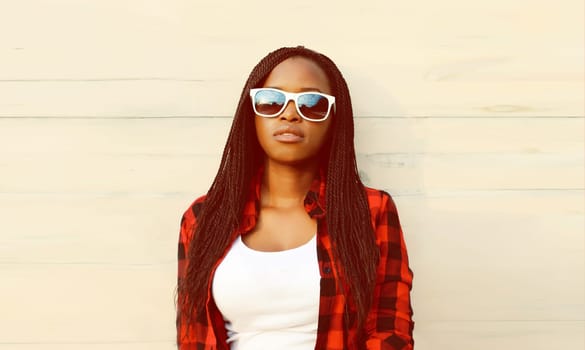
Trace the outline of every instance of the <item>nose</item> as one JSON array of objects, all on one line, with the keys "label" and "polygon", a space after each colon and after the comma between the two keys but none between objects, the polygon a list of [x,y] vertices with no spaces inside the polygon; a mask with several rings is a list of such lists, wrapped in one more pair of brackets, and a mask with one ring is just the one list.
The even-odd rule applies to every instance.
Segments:
[{"label": "nose", "polygon": [[300,117],[297,112],[295,104],[295,102],[291,100],[292,101],[288,101],[287,105],[283,111],[280,115],[280,119],[282,120],[293,121],[300,121]]}]

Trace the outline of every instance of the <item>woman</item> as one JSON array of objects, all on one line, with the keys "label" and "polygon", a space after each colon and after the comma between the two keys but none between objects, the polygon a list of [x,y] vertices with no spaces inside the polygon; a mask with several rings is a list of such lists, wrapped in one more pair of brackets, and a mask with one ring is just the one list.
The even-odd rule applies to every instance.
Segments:
[{"label": "woman", "polygon": [[177,341],[180,350],[193,349],[413,349],[413,323],[410,296],[413,274],[409,267],[407,253],[395,205],[389,193],[365,187],[359,179],[353,141],[353,113],[347,84],[333,62],[323,55],[303,47],[278,49],[264,57],[253,70],[244,87],[216,177],[207,195],[196,200],[183,215],[179,243],[179,271],[177,317]]}]

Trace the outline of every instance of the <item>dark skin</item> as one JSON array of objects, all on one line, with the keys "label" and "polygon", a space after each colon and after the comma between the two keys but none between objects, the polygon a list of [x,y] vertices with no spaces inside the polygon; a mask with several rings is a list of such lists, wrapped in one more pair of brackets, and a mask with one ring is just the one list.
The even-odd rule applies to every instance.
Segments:
[{"label": "dark skin", "polygon": [[[326,140],[333,115],[321,122],[313,122],[302,119],[297,113],[294,102],[290,101],[282,114],[274,118],[254,117],[258,141],[266,154],[264,175],[261,187],[261,207],[258,222],[253,231],[242,237],[245,244],[252,249],[262,251],[280,251],[296,248],[308,242],[316,234],[317,228],[316,220],[309,217],[303,206],[305,196],[318,170],[318,155]],[[316,91],[331,94],[330,84],[323,70],[311,60],[301,57],[292,57],[278,64],[265,80],[264,87],[277,88],[289,92]]]}]

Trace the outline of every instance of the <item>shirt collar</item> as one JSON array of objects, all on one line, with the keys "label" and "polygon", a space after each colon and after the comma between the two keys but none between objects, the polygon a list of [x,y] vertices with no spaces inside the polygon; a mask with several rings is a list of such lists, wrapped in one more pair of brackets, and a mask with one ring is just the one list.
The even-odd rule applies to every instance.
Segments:
[{"label": "shirt collar", "polygon": [[[243,234],[253,229],[256,225],[260,209],[261,186],[264,169],[260,168],[252,180],[248,197],[244,209],[242,220],[238,231]],[[325,204],[326,178],[324,169],[320,169],[317,175],[313,180],[309,189],[304,199],[304,207],[309,216],[317,219],[325,216]]]}]

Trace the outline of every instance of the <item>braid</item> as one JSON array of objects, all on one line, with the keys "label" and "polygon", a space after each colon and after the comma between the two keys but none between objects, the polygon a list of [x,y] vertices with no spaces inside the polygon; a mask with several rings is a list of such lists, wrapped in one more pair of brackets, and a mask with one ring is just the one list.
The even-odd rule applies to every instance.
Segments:
[{"label": "braid", "polygon": [[327,168],[326,183],[326,222],[332,242],[334,258],[338,260],[338,276],[344,276],[339,282],[348,300],[356,305],[358,326],[362,326],[371,304],[379,254],[370,220],[370,213],[366,195],[358,173],[354,144],[353,112],[348,87],[341,73],[333,62],[326,56],[300,46],[289,48],[282,48],[272,52],[262,59],[252,71],[243,88],[217,173],[197,218],[197,224],[188,250],[186,275],[178,284],[179,304],[187,322],[192,322],[204,313],[210,274],[214,265],[229,246],[234,230],[238,228],[253,177],[263,160],[264,154],[257,140],[249,93],[249,89],[260,86],[275,66],[289,57],[302,56],[311,59],[323,69],[330,81],[336,100],[335,114],[331,126],[331,137],[325,147]]},{"label": "braid", "polygon": [[355,153],[353,115],[349,90],[345,81],[340,74],[333,74],[336,98],[337,107],[344,115],[336,114],[337,127],[332,140],[328,165],[328,170],[327,185],[327,203],[336,203],[327,207],[327,221],[334,248],[334,253],[341,263],[343,271],[344,279],[349,288],[349,299],[354,301],[357,311],[358,325],[362,325],[372,302],[375,283],[376,269],[380,254],[375,241],[367,198],[358,171]]}]

